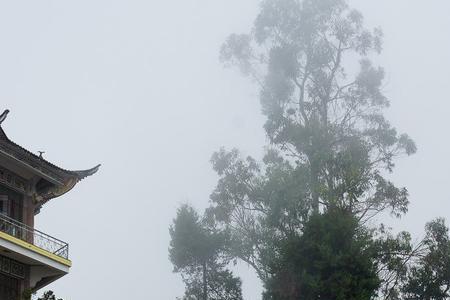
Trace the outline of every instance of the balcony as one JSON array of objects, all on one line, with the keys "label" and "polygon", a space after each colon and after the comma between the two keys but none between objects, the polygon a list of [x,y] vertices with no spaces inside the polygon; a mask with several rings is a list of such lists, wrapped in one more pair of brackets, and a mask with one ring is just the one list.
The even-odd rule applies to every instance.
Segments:
[{"label": "balcony", "polygon": [[69,253],[69,246],[67,243],[57,239],[40,231],[30,227],[11,218],[3,214],[0,214],[0,232],[6,233],[14,238],[22,241],[28,244],[30,244],[50,254],[68,261]]},{"label": "balcony", "polygon": [[[3,257],[0,261],[2,273],[11,274],[15,277],[20,278],[28,278],[30,283],[29,287],[33,293],[54,281],[69,273],[71,262],[68,258],[69,254],[69,249],[68,244],[33,228],[17,221],[3,214],[0,214],[0,257]],[[15,268],[7,261],[13,261],[16,266],[23,266],[20,268]]]}]

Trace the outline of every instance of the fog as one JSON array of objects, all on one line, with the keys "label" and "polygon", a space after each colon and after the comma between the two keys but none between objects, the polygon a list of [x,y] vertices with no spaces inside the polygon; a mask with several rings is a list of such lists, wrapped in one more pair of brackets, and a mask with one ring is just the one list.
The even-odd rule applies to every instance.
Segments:
[{"label": "fog", "polygon": [[[254,85],[234,70],[224,68],[218,60],[220,46],[230,33],[248,31],[258,11],[258,0],[114,1],[45,1],[0,1],[0,104],[12,111],[2,126],[13,141],[36,153],[42,149],[47,160],[67,169],[84,169],[102,163],[99,173],[81,182],[72,192],[45,205],[37,218],[36,228],[70,243],[71,273],[48,287],[64,299],[173,299],[183,294],[184,287],[180,276],[172,273],[173,267],[168,259],[169,235],[168,229],[179,205],[187,202],[199,209],[207,208],[209,196],[218,179],[209,162],[212,153],[222,146],[237,148],[260,159],[266,142],[257,91]],[[353,0],[351,4],[363,12],[368,26],[381,26],[385,35],[384,50],[376,62],[386,69],[385,93],[392,103],[386,114],[400,132],[406,132],[418,143],[417,155],[398,160],[392,180],[410,191],[410,211],[403,219],[389,221],[396,230],[408,229],[419,239],[426,222],[438,216],[450,218],[450,192],[447,185],[450,181],[447,133],[449,126],[450,104],[448,98],[450,59],[450,20],[447,16],[450,6],[447,1],[390,0]],[[248,267],[244,264],[237,267],[243,281],[245,299],[260,299],[261,284]]]}]

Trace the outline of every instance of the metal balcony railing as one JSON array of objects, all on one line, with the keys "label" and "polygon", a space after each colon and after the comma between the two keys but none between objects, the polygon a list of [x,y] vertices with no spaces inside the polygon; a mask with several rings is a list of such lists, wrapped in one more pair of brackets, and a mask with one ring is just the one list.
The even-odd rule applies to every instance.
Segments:
[{"label": "metal balcony railing", "polygon": [[0,213],[0,231],[19,239],[58,256],[65,259],[68,259],[69,253],[69,246],[67,243],[57,239],[42,232],[32,228],[5,215]]}]

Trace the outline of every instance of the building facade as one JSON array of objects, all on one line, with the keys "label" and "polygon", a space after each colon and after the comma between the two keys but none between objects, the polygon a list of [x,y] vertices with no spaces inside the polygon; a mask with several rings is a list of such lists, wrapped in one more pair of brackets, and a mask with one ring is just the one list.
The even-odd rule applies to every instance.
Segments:
[{"label": "building facade", "polygon": [[69,245],[65,242],[35,228],[34,223],[34,218],[46,202],[63,195],[72,189],[83,179],[96,173],[101,165],[88,170],[78,171],[71,171],[63,169],[45,160],[42,155],[36,155],[16,144],[8,138],[2,126],[9,112],[7,109],[0,117],[0,300],[13,300],[22,299],[23,294],[29,292],[35,292],[68,273],[72,263],[69,258]]}]

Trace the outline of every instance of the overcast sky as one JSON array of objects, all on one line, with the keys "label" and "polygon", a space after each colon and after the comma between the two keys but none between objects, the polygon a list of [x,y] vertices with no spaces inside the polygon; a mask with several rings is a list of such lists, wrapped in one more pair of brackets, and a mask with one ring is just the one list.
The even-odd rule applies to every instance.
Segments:
[{"label": "overcast sky", "polygon": [[[219,47],[229,33],[247,31],[258,11],[258,0],[105,0],[41,1],[0,1],[0,109],[10,108],[11,113],[3,125],[12,140],[34,152],[42,150],[48,160],[68,169],[81,169],[103,164],[98,174],[82,182],[70,193],[49,203],[37,218],[36,228],[69,242],[73,265],[71,273],[49,287],[66,300],[174,299],[184,293],[181,278],[173,273],[167,252],[169,241],[168,228],[180,203],[188,202],[201,209],[208,205],[208,199],[217,179],[209,164],[210,155],[221,146],[240,148],[244,153],[260,158],[265,141],[256,88],[235,71],[223,68],[218,59]],[[408,229],[419,238],[426,222],[438,216],[450,218],[450,163],[448,133],[450,118],[449,88],[450,52],[450,2],[443,0],[352,0],[353,4],[363,12],[369,26],[381,26],[385,34],[384,52],[377,61],[387,72],[385,91],[393,104],[386,114],[400,131],[410,133],[420,149],[416,155],[399,161],[392,180],[409,188],[411,204],[408,217],[391,223],[397,230]],[[259,283],[246,266],[242,267],[246,300],[260,299]]]}]

